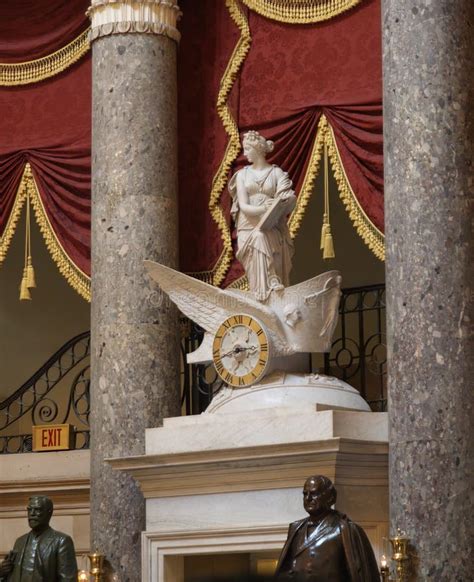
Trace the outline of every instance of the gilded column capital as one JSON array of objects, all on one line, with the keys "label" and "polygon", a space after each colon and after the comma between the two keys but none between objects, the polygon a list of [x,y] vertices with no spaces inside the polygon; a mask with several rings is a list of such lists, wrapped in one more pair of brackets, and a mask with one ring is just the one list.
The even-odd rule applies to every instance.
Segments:
[{"label": "gilded column capital", "polygon": [[163,35],[167,36],[178,42],[180,38],[180,33],[177,28],[177,22],[182,14],[176,0],[93,0],[87,12],[91,22],[90,40],[93,41],[97,38],[114,34],[139,33],[145,33]]}]

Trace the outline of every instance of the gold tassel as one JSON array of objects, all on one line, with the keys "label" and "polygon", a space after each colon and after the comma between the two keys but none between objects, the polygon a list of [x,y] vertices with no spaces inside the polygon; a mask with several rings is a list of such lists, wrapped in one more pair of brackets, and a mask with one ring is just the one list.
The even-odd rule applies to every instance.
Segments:
[{"label": "gold tassel", "polygon": [[32,298],[28,288],[27,279],[27,269],[25,266],[23,273],[23,275],[20,288],[20,301],[27,300],[31,300]]},{"label": "gold tassel", "polygon": [[32,255],[28,256],[27,265],[27,285],[28,289],[35,288],[36,288],[35,273],[34,268],[32,264],[32,260],[31,256]]},{"label": "gold tassel", "polygon": [[327,214],[325,213],[324,212],[323,221],[321,232],[321,236],[320,249],[323,250],[324,248],[328,224],[327,218]]},{"label": "gold tassel", "polygon": [[323,255],[323,259],[331,259],[335,258],[333,239],[331,231],[331,227],[328,223],[327,225],[324,242]]},{"label": "gold tassel", "polygon": [[29,185],[26,191],[26,218],[25,241],[25,260],[23,274],[20,289],[20,300],[31,300],[32,298],[29,290],[36,287],[34,268],[32,264],[31,249],[31,230],[30,207],[30,198]]},{"label": "gold tassel", "polygon": [[334,246],[330,223],[329,200],[329,178],[327,141],[327,136],[325,136],[324,149],[324,208],[323,223],[321,233],[321,242],[320,246],[323,251],[323,259],[331,259],[335,258]]}]

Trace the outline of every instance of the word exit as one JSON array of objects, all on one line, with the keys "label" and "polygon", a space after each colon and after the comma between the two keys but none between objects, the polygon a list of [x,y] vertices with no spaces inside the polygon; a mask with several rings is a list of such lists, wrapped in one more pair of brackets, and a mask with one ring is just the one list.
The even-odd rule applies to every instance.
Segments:
[{"label": "word exit", "polygon": [[39,425],[33,426],[33,445],[32,449],[34,452],[45,451],[69,450],[72,446],[73,431],[71,425],[67,424],[63,424],[59,425]]}]

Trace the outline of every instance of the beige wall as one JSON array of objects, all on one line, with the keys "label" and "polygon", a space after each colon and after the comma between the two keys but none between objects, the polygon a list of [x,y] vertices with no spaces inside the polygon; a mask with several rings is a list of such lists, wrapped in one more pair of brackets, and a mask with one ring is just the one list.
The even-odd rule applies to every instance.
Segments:
[{"label": "beige wall", "polygon": [[61,275],[50,257],[36,223],[32,226],[32,252],[38,288],[32,291],[33,301],[19,301],[19,287],[21,280],[24,261],[24,246],[25,226],[24,211],[5,261],[0,269],[0,401],[13,392],[25,381],[58,349],[70,338],[90,328],[90,305],[75,292]]}]

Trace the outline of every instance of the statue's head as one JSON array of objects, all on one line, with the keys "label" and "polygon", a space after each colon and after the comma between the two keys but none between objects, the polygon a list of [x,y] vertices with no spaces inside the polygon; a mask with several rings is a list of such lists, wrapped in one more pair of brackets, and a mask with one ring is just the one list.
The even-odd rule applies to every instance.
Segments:
[{"label": "statue's head", "polygon": [[34,496],[29,498],[29,501],[27,509],[28,513],[28,520],[30,528],[34,531],[40,531],[48,526],[50,520],[53,513],[53,503],[51,499],[45,496]]},{"label": "statue's head", "polygon": [[265,158],[267,154],[273,150],[275,144],[271,141],[266,139],[256,131],[251,130],[244,134],[242,143],[243,143],[244,154],[250,162],[255,161],[256,157],[259,157],[263,156]]},{"label": "statue's head", "polygon": [[331,508],[331,506],[335,504],[337,497],[337,492],[331,480],[323,475],[316,475],[308,478],[305,483],[303,491],[304,507],[308,514],[315,516]]}]

